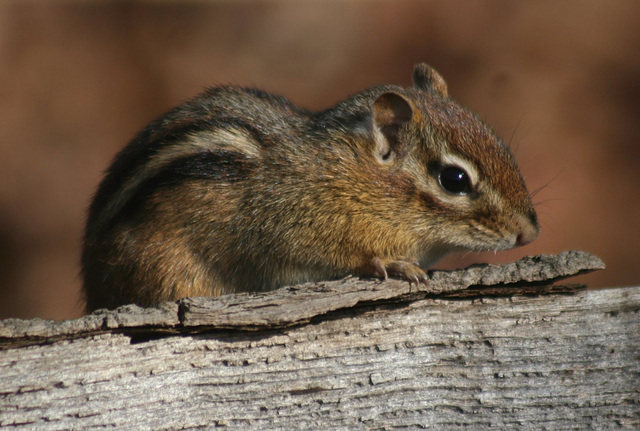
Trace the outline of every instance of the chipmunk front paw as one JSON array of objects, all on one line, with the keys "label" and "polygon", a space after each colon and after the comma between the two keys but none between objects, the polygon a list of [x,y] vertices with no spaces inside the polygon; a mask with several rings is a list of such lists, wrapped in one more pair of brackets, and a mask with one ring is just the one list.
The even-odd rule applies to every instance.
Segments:
[{"label": "chipmunk front paw", "polygon": [[407,258],[399,259],[381,259],[377,257],[372,259],[371,264],[374,276],[382,278],[386,280],[389,276],[401,278],[417,285],[421,283],[427,284],[428,278],[426,274],[416,261]]}]

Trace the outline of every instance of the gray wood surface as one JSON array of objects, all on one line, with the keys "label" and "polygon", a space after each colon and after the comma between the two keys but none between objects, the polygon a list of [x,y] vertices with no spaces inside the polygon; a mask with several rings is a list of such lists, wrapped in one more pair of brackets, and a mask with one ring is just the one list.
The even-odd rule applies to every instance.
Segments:
[{"label": "gray wood surface", "polygon": [[[378,282],[353,279],[285,289],[260,295],[234,295],[215,299],[193,298],[151,309],[129,306],[65,322],[5,320],[0,323],[0,427],[45,430],[108,428],[129,430],[215,428],[252,430],[275,429],[594,429],[640,429],[640,287],[594,291],[548,286],[551,281],[568,276],[567,264],[577,273],[603,266],[588,255],[574,252],[558,256],[529,258],[504,267],[477,267],[464,271],[432,273],[430,285],[418,287],[394,280]],[[438,277],[451,278],[439,286]]]},{"label": "gray wood surface", "polygon": [[100,310],[78,319],[58,322],[35,319],[28,320],[8,319],[0,321],[0,349],[64,339],[71,339],[105,331],[135,331],[184,332],[201,327],[222,329],[253,330],[299,325],[330,312],[363,304],[388,301],[407,301],[433,297],[456,297],[573,292],[581,286],[554,286],[553,282],[575,275],[604,268],[604,263],[597,257],[583,251],[569,251],[558,254],[527,257],[506,265],[475,265],[462,270],[448,271],[430,271],[428,284],[416,286],[403,281],[391,279],[384,282],[354,278],[318,283],[309,283],[260,294],[238,294],[212,298],[191,298],[146,309],[131,305],[114,310]]}]

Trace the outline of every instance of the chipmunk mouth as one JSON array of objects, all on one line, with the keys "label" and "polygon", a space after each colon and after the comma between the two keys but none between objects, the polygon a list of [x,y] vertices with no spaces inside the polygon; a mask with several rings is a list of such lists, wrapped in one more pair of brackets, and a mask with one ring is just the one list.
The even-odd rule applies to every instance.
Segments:
[{"label": "chipmunk mouth", "polygon": [[526,245],[534,241],[539,236],[539,226],[534,212],[533,215],[528,214],[518,214],[514,216],[509,220],[505,220],[504,224],[493,223],[489,226],[479,222],[473,222],[469,224],[470,232],[468,243],[462,245],[468,249],[476,251],[499,251],[506,250]]},{"label": "chipmunk mouth", "polygon": [[520,245],[518,242],[523,240],[520,234],[498,232],[487,229],[482,231],[476,230],[474,233],[473,238],[459,243],[451,244],[450,249],[452,251],[465,251],[463,250],[478,252],[495,251],[493,252],[508,250],[516,247]]},{"label": "chipmunk mouth", "polygon": [[514,236],[509,238],[500,240],[499,241],[489,242],[483,244],[479,244],[475,247],[469,249],[477,252],[492,251],[496,252],[499,251],[503,251],[511,249],[516,246],[516,237]]},{"label": "chipmunk mouth", "polygon": [[532,237],[530,233],[500,233],[485,227],[480,230],[474,230],[473,239],[466,237],[453,237],[439,244],[431,244],[425,248],[419,259],[420,265],[425,268],[433,265],[439,260],[450,253],[470,251],[475,252],[495,252],[508,250],[518,246],[523,245],[523,242]]}]

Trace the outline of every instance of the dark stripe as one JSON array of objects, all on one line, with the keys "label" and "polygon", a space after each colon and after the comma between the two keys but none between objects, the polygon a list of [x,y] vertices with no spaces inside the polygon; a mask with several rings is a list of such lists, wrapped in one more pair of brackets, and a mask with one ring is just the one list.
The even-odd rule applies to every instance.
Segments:
[{"label": "dark stripe", "polygon": [[253,162],[244,154],[228,150],[212,150],[176,159],[160,170],[157,174],[143,182],[138,188],[139,189],[149,182],[158,185],[173,185],[191,179],[200,179],[213,180],[221,182],[234,182],[247,179],[251,173]]},{"label": "dark stripe", "polygon": [[162,118],[152,123],[135,137],[128,145],[117,154],[108,170],[95,195],[89,211],[90,219],[102,211],[114,195],[118,193],[121,189],[131,178],[139,167],[143,166],[164,147],[184,139],[187,135],[210,129],[209,122],[202,120],[182,125],[170,129],[162,126]]},{"label": "dark stripe", "polygon": [[153,193],[160,189],[178,186],[189,180],[201,180],[214,181],[220,183],[232,183],[245,180],[250,176],[254,165],[244,154],[226,150],[218,150],[216,151],[208,151],[176,159],[163,168],[154,175],[144,180],[137,188],[128,201],[121,212],[125,215],[129,211],[144,203]]},{"label": "dark stripe", "polygon": [[163,118],[155,121],[145,129],[126,147],[118,154],[99,187],[89,210],[89,219],[93,218],[104,209],[108,203],[135,174],[138,168],[147,164],[152,157],[160,152],[166,147],[184,140],[189,136],[206,131],[214,131],[220,129],[227,130],[240,129],[249,133],[258,144],[267,142],[265,136],[257,129],[241,120],[232,118],[223,118],[200,120],[189,123],[178,124],[174,127],[162,126]]},{"label": "dark stripe", "polygon": [[129,218],[141,209],[152,195],[159,190],[179,186],[190,180],[214,181],[218,183],[232,183],[248,179],[255,168],[255,163],[249,159],[243,154],[226,150],[218,150],[216,151],[208,151],[176,159],[142,182],[124,203],[118,213],[113,215],[102,228],[106,230],[118,222]]}]

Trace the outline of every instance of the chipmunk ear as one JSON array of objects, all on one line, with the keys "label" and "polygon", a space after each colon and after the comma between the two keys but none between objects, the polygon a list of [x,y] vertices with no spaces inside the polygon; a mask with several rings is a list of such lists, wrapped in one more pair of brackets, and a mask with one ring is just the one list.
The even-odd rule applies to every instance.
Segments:
[{"label": "chipmunk ear", "polygon": [[448,90],[447,85],[443,77],[434,69],[425,63],[421,63],[414,67],[413,80],[414,87],[423,90],[435,91],[445,98],[448,98]]},{"label": "chipmunk ear", "polygon": [[398,155],[403,153],[402,143],[398,140],[398,133],[401,126],[412,120],[414,109],[413,103],[400,94],[388,92],[379,96],[374,103],[373,110],[373,133],[376,146],[376,155],[381,161],[386,163],[394,160]]}]

